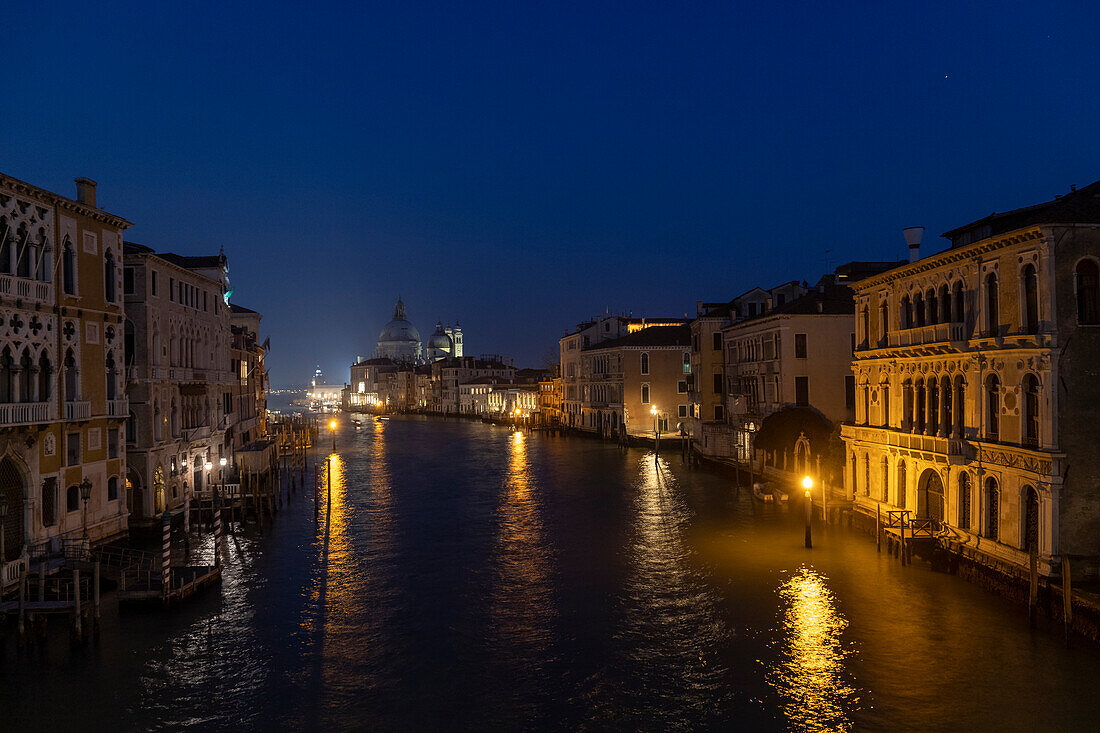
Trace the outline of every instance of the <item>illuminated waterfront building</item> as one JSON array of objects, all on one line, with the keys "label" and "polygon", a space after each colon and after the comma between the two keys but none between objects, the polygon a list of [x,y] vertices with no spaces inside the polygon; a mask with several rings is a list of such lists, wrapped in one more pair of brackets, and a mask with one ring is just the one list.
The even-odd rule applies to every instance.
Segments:
[{"label": "illuminated waterfront building", "polygon": [[[78,177],[75,201],[0,173],[0,302],[5,310],[0,321],[0,428],[0,492],[7,501],[0,565],[5,583],[19,576],[13,570],[35,545],[60,536],[79,540],[85,530],[93,543],[117,537],[128,530],[124,483],[125,455],[122,432],[128,408],[124,392],[122,232],[132,224],[97,207],[95,181]],[[86,505],[80,487],[86,478],[91,486]]]},{"label": "illuminated waterfront building", "polygon": [[216,466],[223,455],[232,463],[234,425],[240,415],[234,395],[240,389],[239,374],[231,371],[231,351],[234,339],[227,297],[229,290],[228,265],[224,255],[190,256],[156,252],[145,245],[125,242],[127,336],[126,340],[129,410],[126,432],[129,494],[128,503],[131,524],[156,525],[165,509],[175,513],[181,509],[188,497],[208,492],[214,479],[205,468],[207,461]]},{"label": "illuminated waterfront building", "polygon": [[993,215],[948,232],[949,249],[927,257],[919,257],[920,230],[905,230],[912,254],[910,263],[856,283],[856,345],[852,366],[856,389],[855,424],[844,426],[847,492],[862,513],[902,509],[934,521],[940,543],[971,562],[1022,574],[1034,549],[1042,574],[1054,572],[1062,555],[1074,557],[1073,574],[1097,572],[1100,538],[1095,529],[1100,520],[1100,427],[1095,414],[1100,392],[1095,366],[1100,355],[1100,182],[1043,204]]},{"label": "illuminated waterfront building", "polygon": [[231,347],[231,370],[235,382],[231,399],[232,444],[235,450],[267,435],[266,425],[268,376],[265,365],[266,343],[259,343],[260,313],[236,304],[229,304],[232,336]]}]

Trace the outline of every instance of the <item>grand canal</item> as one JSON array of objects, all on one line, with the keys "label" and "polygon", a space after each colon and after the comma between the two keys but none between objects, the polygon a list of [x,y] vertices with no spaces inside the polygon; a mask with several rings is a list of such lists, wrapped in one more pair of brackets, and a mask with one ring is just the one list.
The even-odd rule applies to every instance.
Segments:
[{"label": "grand canal", "polygon": [[9,637],[0,663],[0,703],[7,730],[232,728],[248,729],[697,729],[1090,729],[1097,724],[1100,653],[1091,648],[1066,649],[1056,633],[1028,632],[1022,611],[954,578],[878,554],[871,539],[840,528],[816,527],[814,550],[804,549],[800,514],[758,504],[723,476],[683,466],[675,454],[664,457],[583,439],[528,435],[471,422],[398,418],[339,428],[330,501],[323,491],[316,519],[311,497],[301,491],[261,535],[252,527],[228,536],[224,584],[190,605],[168,613],[107,610],[99,641],[73,650],[62,633],[20,652]]}]

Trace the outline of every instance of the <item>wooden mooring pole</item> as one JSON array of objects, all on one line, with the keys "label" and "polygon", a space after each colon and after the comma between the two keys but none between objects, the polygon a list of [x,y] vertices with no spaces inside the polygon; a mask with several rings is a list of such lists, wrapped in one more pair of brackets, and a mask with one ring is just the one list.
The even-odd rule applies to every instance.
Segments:
[{"label": "wooden mooring pole", "polygon": [[1037,548],[1033,543],[1029,553],[1029,568],[1030,572],[1029,595],[1029,606],[1028,617],[1029,627],[1034,627],[1037,613],[1038,597],[1038,581]]},{"label": "wooden mooring pole", "polygon": [[93,634],[98,638],[100,627],[101,612],[100,601],[100,590],[101,568],[100,560],[97,559],[94,564],[93,583],[93,607],[94,611]]},{"label": "wooden mooring pole", "polygon": [[1068,648],[1070,642],[1070,636],[1073,622],[1072,599],[1071,574],[1070,561],[1068,555],[1062,555],[1062,561],[1063,609],[1063,615],[1065,642]]},{"label": "wooden mooring pole", "polygon": [[875,527],[876,537],[876,551],[881,553],[881,538],[882,534],[881,529],[881,506],[876,503],[876,523]]},{"label": "wooden mooring pole", "polygon": [[74,601],[74,640],[78,643],[82,641],[83,634],[82,623],[82,619],[80,577],[80,572],[78,568],[74,568],[73,573]]},{"label": "wooden mooring pole", "polygon": [[166,508],[162,516],[162,590],[163,602],[167,605],[169,598],[171,566],[171,557],[170,553],[171,543],[171,514]]}]

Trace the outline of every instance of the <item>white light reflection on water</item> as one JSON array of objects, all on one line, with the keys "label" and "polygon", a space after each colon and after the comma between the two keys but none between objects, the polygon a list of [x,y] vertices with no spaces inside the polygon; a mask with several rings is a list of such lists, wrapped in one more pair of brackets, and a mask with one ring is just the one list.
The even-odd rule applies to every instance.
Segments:
[{"label": "white light reflection on water", "polygon": [[623,616],[615,633],[617,649],[629,650],[599,682],[604,683],[587,696],[594,709],[592,723],[639,728],[677,729],[715,721],[728,696],[727,671],[717,657],[730,633],[721,616],[718,597],[706,576],[692,561],[692,553],[683,535],[692,517],[679,492],[677,481],[664,460],[647,453],[639,457],[635,483],[633,529],[629,547],[631,571],[621,603]]},{"label": "white light reflection on water", "polygon": [[779,588],[778,593],[784,605],[782,626],[773,645],[779,645],[779,657],[766,675],[768,683],[780,694],[782,711],[793,728],[806,731],[833,730],[851,730],[854,724],[851,715],[859,707],[858,691],[850,684],[845,665],[849,652],[845,649],[842,636],[849,622],[836,609],[835,598],[823,576],[812,568],[803,566]]}]

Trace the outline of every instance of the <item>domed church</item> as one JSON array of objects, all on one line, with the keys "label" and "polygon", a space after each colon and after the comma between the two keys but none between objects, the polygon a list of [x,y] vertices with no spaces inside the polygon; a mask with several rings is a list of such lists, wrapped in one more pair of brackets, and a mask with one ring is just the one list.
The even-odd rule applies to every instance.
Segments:
[{"label": "domed church", "polygon": [[397,362],[420,364],[423,360],[422,346],[419,333],[412,323],[408,321],[404,305],[399,297],[394,310],[392,320],[384,327],[379,336],[376,349],[376,357],[389,358]]},{"label": "domed church", "polygon": [[457,322],[454,326],[445,326],[439,321],[425,349],[422,347],[419,332],[408,319],[404,304],[399,297],[394,310],[392,320],[384,327],[379,336],[374,356],[381,358],[389,358],[396,362],[418,365],[435,361],[451,356],[463,356],[463,338],[461,328]]}]

